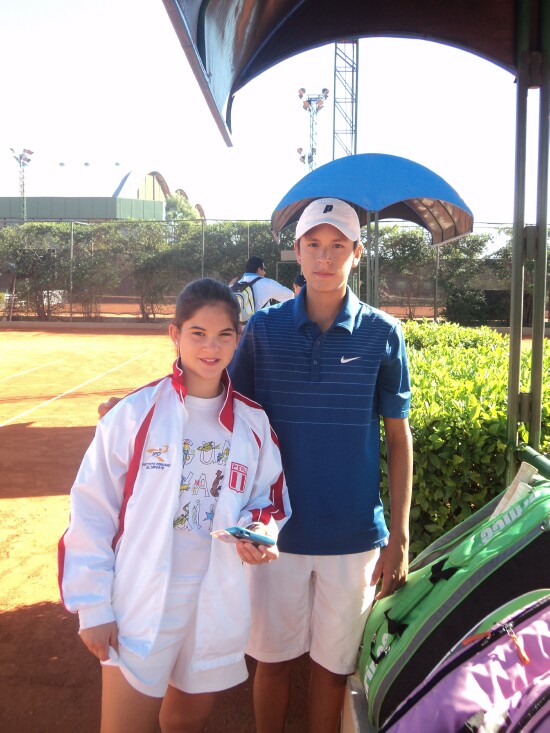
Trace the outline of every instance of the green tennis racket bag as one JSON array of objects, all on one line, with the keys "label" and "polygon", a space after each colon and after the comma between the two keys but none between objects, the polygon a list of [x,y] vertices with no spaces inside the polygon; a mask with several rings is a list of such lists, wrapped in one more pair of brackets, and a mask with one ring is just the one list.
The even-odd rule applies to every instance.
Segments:
[{"label": "green tennis racket bag", "polygon": [[522,483],[511,500],[508,492],[439,539],[412,563],[407,583],[393,595],[376,602],[366,624],[359,664],[360,677],[366,692],[370,720],[376,729],[382,726],[400,703],[421,683],[457,642],[461,640],[476,623],[515,598],[535,590],[550,588],[550,480],[535,477],[530,484]]}]

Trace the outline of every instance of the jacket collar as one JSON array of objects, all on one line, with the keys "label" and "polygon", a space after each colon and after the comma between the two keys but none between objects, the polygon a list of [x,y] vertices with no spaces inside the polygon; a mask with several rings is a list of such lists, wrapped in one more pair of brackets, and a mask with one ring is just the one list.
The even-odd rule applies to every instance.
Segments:
[{"label": "jacket collar", "polygon": [[[221,382],[226,389],[226,397],[219,414],[219,420],[222,426],[233,433],[234,419],[233,403],[234,393],[230,378],[226,370],[224,370],[221,377]],[[174,361],[173,368],[173,372],[171,378],[172,385],[182,402],[187,394],[184,377],[184,374],[179,357]]]}]

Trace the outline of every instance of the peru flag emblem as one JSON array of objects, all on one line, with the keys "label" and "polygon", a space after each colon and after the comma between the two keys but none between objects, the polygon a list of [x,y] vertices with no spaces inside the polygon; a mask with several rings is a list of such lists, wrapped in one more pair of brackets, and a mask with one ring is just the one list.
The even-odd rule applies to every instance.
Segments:
[{"label": "peru flag emblem", "polygon": [[229,479],[229,488],[239,493],[243,493],[245,486],[247,474],[247,467],[241,464],[232,461],[231,465]]}]

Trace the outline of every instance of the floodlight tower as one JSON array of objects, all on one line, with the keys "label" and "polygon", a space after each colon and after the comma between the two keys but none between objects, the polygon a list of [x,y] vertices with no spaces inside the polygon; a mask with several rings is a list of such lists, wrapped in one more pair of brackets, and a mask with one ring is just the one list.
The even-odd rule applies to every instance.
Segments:
[{"label": "floodlight tower", "polygon": [[17,161],[19,168],[19,189],[21,201],[21,216],[22,222],[26,222],[26,209],[25,186],[25,168],[31,161],[31,156],[33,155],[33,151],[24,148],[20,154],[16,153],[14,149],[10,148],[15,160]]},{"label": "floodlight tower", "polygon": [[[357,154],[357,108],[358,86],[358,55],[359,47],[358,40],[337,41],[335,47],[334,70],[333,140],[333,147],[332,156],[333,160],[343,157]],[[372,224],[370,214],[367,214],[367,242],[364,280],[366,284],[366,300],[373,305],[377,305],[378,291],[376,257],[375,266],[371,268],[371,258]],[[361,262],[352,279],[352,287],[355,293],[359,296],[361,288]],[[378,221],[378,214],[374,213],[374,239],[377,243]]]},{"label": "floodlight tower", "polygon": [[299,97],[302,101],[303,109],[309,113],[310,119],[309,151],[305,154],[302,148],[297,149],[300,156],[300,161],[308,166],[308,170],[311,171],[315,168],[315,157],[317,150],[317,114],[323,108],[325,100],[328,98],[329,92],[328,88],[323,88],[320,94],[306,95],[306,91],[303,87],[298,90]]},{"label": "floodlight tower", "polygon": [[357,153],[357,107],[358,85],[358,40],[349,41],[335,43],[334,85],[333,138],[333,159]]}]

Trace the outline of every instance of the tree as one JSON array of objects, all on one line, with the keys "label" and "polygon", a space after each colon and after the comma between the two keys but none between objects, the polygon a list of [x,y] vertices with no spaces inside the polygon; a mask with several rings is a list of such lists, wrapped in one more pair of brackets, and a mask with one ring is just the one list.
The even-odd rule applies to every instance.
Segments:
[{"label": "tree", "polygon": [[480,270],[480,263],[484,258],[488,246],[492,240],[491,234],[470,234],[440,247],[439,270],[439,276],[442,286],[447,290],[457,290],[473,283]]},{"label": "tree", "polygon": [[168,257],[168,253],[173,249],[167,238],[168,232],[166,222],[148,222],[132,221],[126,222],[122,233],[126,253],[131,269],[131,275],[136,295],[138,296],[141,316],[143,321],[155,320],[159,306],[165,302],[167,295],[175,289],[175,281],[179,276],[174,260]]},{"label": "tree", "polygon": [[246,262],[250,256],[257,255],[264,259],[269,276],[275,277],[276,271],[276,265],[280,258],[281,245],[277,244],[271,234],[269,226],[266,222],[250,221],[217,221],[205,224],[204,235],[204,274],[227,282],[236,276],[241,276],[244,271]]},{"label": "tree", "polygon": [[187,220],[195,220],[200,219],[199,213],[196,209],[183,194],[178,193],[170,194],[166,197],[166,221]]},{"label": "tree", "polygon": [[113,293],[119,285],[124,275],[124,247],[121,239],[120,224],[113,222],[84,227],[73,224],[73,237],[72,300],[75,310],[81,312],[85,319],[99,319],[101,315],[101,297]]},{"label": "tree", "polygon": [[0,237],[2,254],[1,259],[14,264],[18,298],[26,302],[28,310],[36,314],[39,320],[50,320],[53,314],[63,307],[62,291],[64,287],[63,268],[60,255],[62,248],[62,240],[58,225],[46,223],[28,223],[15,227],[7,227],[2,229]]},{"label": "tree", "polygon": [[415,303],[419,297],[426,297],[426,286],[433,278],[433,272],[434,252],[429,243],[429,237],[426,231],[420,228],[403,228],[396,225],[389,227],[380,228],[379,241],[380,285],[382,293],[399,292],[405,300],[409,319],[415,317]]},{"label": "tree", "polygon": [[[500,276],[510,287],[512,268],[512,242],[513,232],[512,228],[502,228],[498,231],[507,238],[503,246],[494,252],[491,256],[491,260],[496,270]],[[524,283],[523,326],[530,326],[532,323],[532,318],[533,314],[532,309],[534,281],[534,264],[532,259],[525,260],[524,274],[525,278]],[[546,285],[547,297],[547,308],[550,308],[550,273],[547,273],[547,281]],[[548,259],[550,259],[550,234],[546,242]]]},{"label": "tree", "polygon": [[466,326],[485,324],[493,318],[493,313],[487,302],[484,290],[480,285],[479,280],[483,275],[485,265],[484,254],[488,245],[492,240],[491,234],[471,234],[441,246],[440,252],[438,278],[442,288],[446,292],[445,307],[443,313],[447,320]]}]

